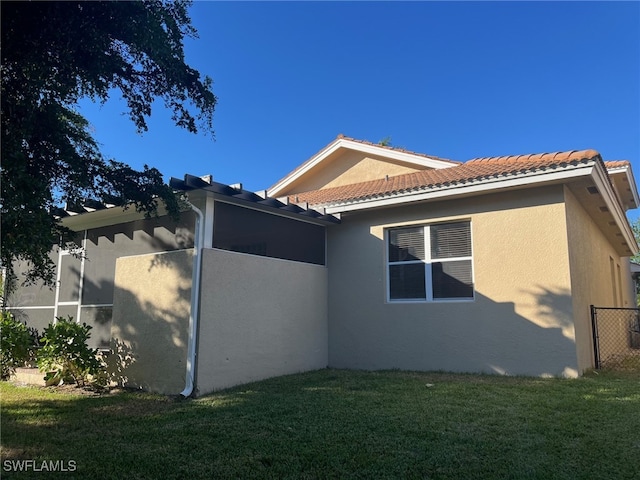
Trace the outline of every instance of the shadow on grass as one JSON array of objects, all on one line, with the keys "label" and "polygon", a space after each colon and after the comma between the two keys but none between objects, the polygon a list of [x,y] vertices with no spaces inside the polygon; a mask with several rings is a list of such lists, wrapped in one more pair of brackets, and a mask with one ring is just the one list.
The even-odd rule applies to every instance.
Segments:
[{"label": "shadow on grass", "polygon": [[[191,401],[142,393],[123,392],[94,397],[64,394],[37,389],[2,386],[3,459],[75,460],[78,476],[109,478],[517,478],[529,477],[564,478],[633,478],[640,443],[640,417],[640,382],[609,376],[571,380],[433,373],[324,370],[253,383]],[[609,447],[603,451],[599,446],[606,442]]]}]

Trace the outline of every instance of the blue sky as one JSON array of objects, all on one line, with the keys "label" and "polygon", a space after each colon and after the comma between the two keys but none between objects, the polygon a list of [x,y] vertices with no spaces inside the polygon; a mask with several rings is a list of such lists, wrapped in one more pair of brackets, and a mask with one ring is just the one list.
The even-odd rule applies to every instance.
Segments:
[{"label": "blue sky", "polygon": [[213,174],[217,181],[242,184],[251,191],[267,188],[341,134],[374,142],[391,136],[393,146],[460,161],[478,157],[594,148],[607,160],[629,159],[640,182],[640,2],[375,2],[195,2],[190,11],[200,39],[185,42],[186,62],[214,79],[214,91],[219,100],[214,119],[216,139],[188,133],[174,126],[160,103],[154,108],[147,133],[138,136],[117,94],[103,107],[83,101],[81,110],[90,121],[105,154],[138,168],[145,164],[159,168],[167,180],[172,176]]}]

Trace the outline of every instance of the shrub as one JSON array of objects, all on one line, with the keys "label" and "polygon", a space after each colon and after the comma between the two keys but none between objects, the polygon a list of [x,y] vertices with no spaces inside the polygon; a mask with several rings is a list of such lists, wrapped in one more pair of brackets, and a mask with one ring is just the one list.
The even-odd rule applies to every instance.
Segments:
[{"label": "shrub", "polygon": [[43,336],[41,340],[42,346],[38,354],[38,366],[40,370],[46,373],[45,379],[48,383],[57,384],[61,381],[68,382],[74,382],[81,386],[87,385],[90,376],[95,380],[106,378],[104,364],[97,358],[98,350],[87,347],[87,341],[90,337],[91,326],[74,322],[72,317],[65,318],[57,317],[57,322],[44,329]]},{"label": "shrub", "polygon": [[1,371],[0,375],[2,380],[6,380],[15,372],[15,368],[22,366],[33,357],[34,338],[26,325],[19,321],[9,312],[4,311],[0,313],[0,351]]}]

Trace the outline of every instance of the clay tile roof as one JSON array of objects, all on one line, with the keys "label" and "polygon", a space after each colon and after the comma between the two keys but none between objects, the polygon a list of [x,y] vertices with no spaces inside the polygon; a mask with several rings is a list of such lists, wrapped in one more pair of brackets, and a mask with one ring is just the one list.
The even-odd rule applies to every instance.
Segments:
[{"label": "clay tile roof", "polygon": [[608,161],[604,162],[605,165],[607,169],[610,169],[623,167],[630,166],[630,162],[626,160],[620,160],[616,161]]},{"label": "clay tile roof", "polygon": [[565,169],[583,163],[601,160],[599,153],[594,150],[575,151],[509,156],[477,158],[451,168],[420,171],[377,180],[295,194],[290,196],[292,202],[307,202],[311,204],[328,204],[373,198],[471,183],[476,183],[493,178],[505,177],[538,171]]}]

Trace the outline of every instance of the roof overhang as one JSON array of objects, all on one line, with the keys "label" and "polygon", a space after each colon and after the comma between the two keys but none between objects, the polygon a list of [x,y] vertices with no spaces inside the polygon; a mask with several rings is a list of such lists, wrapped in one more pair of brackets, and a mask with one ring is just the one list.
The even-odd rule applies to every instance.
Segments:
[{"label": "roof overhang", "polygon": [[613,216],[616,223],[624,239],[631,251],[631,255],[637,254],[639,249],[636,239],[625,213],[615,192],[603,162],[598,162],[591,175],[597,188],[601,193],[607,207]]},{"label": "roof overhang", "polygon": [[323,149],[266,191],[270,197],[279,197],[286,189],[286,188],[340,150],[345,149],[382,157],[418,167],[438,169],[454,167],[457,163],[429,157],[400,150],[393,149],[382,146],[359,142],[345,138],[338,138]]},{"label": "roof overhang", "polygon": [[440,184],[410,191],[402,191],[384,195],[338,202],[324,205],[327,213],[339,213],[398,205],[405,203],[430,200],[437,200],[445,198],[467,196],[499,190],[553,183],[561,183],[568,179],[582,177],[590,175],[594,167],[595,162],[583,163],[576,167],[559,171],[539,170],[531,172],[520,172],[508,175],[498,175],[493,177],[470,181]]},{"label": "roof overhang", "polygon": [[332,214],[338,214],[387,207],[416,202],[424,202],[463,197],[511,189],[567,183],[571,180],[590,177],[603,198],[606,205],[630,250],[632,255],[638,252],[638,246],[631,228],[610,181],[603,163],[597,160],[593,160],[575,165],[567,164],[563,167],[555,169],[540,169],[532,171],[521,172],[464,182],[437,185],[410,191],[401,191],[385,195],[333,203],[324,205],[326,212]]},{"label": "roof overhang", "polygon": [[611,168],[607,168],[607,171],[610,176],[624,175],[633,199],[633,203],[630,208],[637,208],[640,204],[640,199],[632,170],[631,164],[627,163],[626,165],[622,165]]}]

